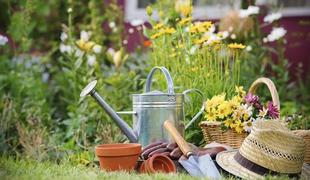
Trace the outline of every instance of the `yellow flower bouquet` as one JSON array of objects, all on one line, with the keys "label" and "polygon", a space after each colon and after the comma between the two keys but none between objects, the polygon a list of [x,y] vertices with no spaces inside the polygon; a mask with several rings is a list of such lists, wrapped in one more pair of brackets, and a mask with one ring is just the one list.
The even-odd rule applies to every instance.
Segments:
[{"label": "yellow flower bouquet", "polygon": [[[253,125],[257,120],[266,119],[279,119],[279,100],[277,92],[273,83],[269,79],[265,78],[261,78],[255,81],[247,94],[246,93],[240,85],[240,87],[236,86],[235,89],[235,94],[231,99],[227,99],[225,94],[216,95],[209,99],[205,103],[205,119],[207,120],[200,123],[206,141],[209,142],[216,141],[223,144],[226,144],[232,147],[237,148],[240,146],[243,140],[251,130]],[[257,95],[254,95],[257,85],[262,83],[261,81],[266,84],[267,84],[269,89],[272,94],[273,102],[269,102],[264,106]]]}]

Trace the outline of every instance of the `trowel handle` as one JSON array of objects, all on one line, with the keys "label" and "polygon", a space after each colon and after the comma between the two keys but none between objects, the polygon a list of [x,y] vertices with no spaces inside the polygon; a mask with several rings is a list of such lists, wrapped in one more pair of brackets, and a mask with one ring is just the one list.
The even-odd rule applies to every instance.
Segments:
[{"label": "trowel handle", "polygon": [[189,157],[189,156],[193,154],[193,152],[191,148],[181,135],[175,127],[171,121],[167,120],[164,122],[164,126],[166,129],[170,134],[178,145],[181,150],[185,156]]}]

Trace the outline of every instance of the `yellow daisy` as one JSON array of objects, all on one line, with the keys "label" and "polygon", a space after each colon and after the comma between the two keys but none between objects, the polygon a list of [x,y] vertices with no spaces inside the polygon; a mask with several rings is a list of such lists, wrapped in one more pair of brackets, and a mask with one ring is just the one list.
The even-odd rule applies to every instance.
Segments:
[{"label": "yellow daisy", "polygon": [[180,25],[184,25],[191,21],[192,19],[192,17],[187,17],[189,18],[183,18],[179,23]]},{"label": "yellow daisy", "polygon": [[163,27],[165,25],[163,23],[159,23],[155,25],[154,28],[155,29],[159,29]]},{"label": "yellow daisy", "polygon": [[160,32],[156,33],[151,36],[151,39],[155,39],[161,36],[163,33],[161,30]]},{"label": "yellow daisy", "polygon": [[231,109],[228,101],[225,101],[218,106],[218,117],[222,119],[226,117],[232,113],[232,109]]},{"label": "yellow daisy", "polygon": [[173,28],[166,28],[162,31],[168,34],[172,34],[176,32],[177,31]]},{"label": "yellow daisy", "polygon": [[244,129],[244,126],[242,122],[240,121],[242,120],[238,120],[234,122],[236,123],[233,124],[233,127],[238,134],[242,133]]},{"label": "yellow daisy", "polygon": [[233,119],[227,119],[224,121],[224,125],[227,127],[231,127],[233,123]]},{"label": "yellow daisy", "polygon": [[235,92],[238,93],[239,96],[243,97],[246,93],[243,88],[243,86],[235,86]]},{"label": "yellow daisy", "polygon": [[209,121],[216,121],[216,114],[214,112],[210,111],[211,112],[206,113],[205,118]]},{"label": "yellow daisy", "polygon": [[241,44],[235,43],[231,43],[227,46],[232,49],[244,49],[246,46],[240,43]]}]

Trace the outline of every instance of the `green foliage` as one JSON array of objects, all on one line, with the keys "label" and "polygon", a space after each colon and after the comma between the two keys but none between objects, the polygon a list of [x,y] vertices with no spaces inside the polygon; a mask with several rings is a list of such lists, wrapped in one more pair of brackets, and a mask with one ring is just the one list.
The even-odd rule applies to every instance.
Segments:
[{"label": "green foliage", "polygon": [[[52,1],[46,2],[34,0],[26,0],[22,1],[8,1],[4,4],[7,8],[7,16],[0,17],[9,21],[3,28],[13,40],[14,46],[1,46],[0,65],[0,92],[1,96],[0,111],[0,154],[11,154],[30,157],[39,160],[47,159],[58,160],[80,154],[84,150],[91,150],[97,144],[123,141],[124,137],[111,119],[103,111],[94,100],[90,98],[80,99],[79,95],[84,86],[94,79],[98,79],[98,85],[97,89],[116,110],[126,110],[131,109],[131,94],[141,89],[142,85],[140,79],[145,76],[143,61],[138,61],[133,57],[128,57],[122,47],[122,38],[127,38],[121,35],[124,29],[122,11],[114,2],[106,4],[102,1],[92,1],[88,2],[76,1],[70,1],[66,3],[59,1]],[[102,48],[98,54],[78,47],[79,33],[83,30],[92,32],[91,39]],[[65,44],[83,53],[79,56],[68,53],[59,53],[59,43]],[[112,55],[106,52],[110,46],[121,53],[121,63]],[[63,30],[68,36],[66,42],[60,41],[61,25],[68,18],[68,25],[63,25]],[[102,27],[103,22],[115,22],[115,28],[106,32]],[[95,56],[96,63],[89,65],[88,59],[90,55]],[[127,122],[131,125],[131,117],[124,117]],[[66,13],[70,7],[72,12]]]},{"label": "green foliage", "polygon": [[[137,74],[129,69],[113,65],[114,61],[111,62],[107,59],[108,55],[102,52],[93,54],[92,49],[84,49],[89,44],[95,42],[104,49],[107,49],[104,36],[100,23],[92,23],[90,27],[84,26],[92,32],[88,33],[90,40],[84,40],[76,38],[75,23],[74,19],[77,15],[73,3],[72,12],[69,12],[68,27],[64,29],[69,36],[65,43],[76,53],[64,52],[59,58],[59,63],[60,69],[55,69],[55,78],[53,83],[55,83],[56,91],[54,91],[56,100],[54,106],[57,107],[55,116],[59,116],[63,119],[60,123],[64,133],[62,143],[68,142],[72,143],[82,149],[88,149],[93,147],[94,143],[107,143],[115,141],[119,141],[123,138],[119,130],[112,126],[113,122],[103,111],[93,99],[87,98],[81,100],[79,95],[82,89],[93,79],[98,79],[98,84],[97,91],[105,97],[108,102],[119,110],[130,108],[130,94],[137,90]],[[96,18],[99,9],[95,10],[93,9],[102,7],[102,1],[99,5],[97,2],[91,1],[89,5],[91,9],[91,15],[92,21],[101,22],[103,18]],[[91,64],[88,63],[90,56],[95,57],[95,63]],[[82,45],[78,44],[78,40],[82,42]],[[76,56],[78,51],[82,55]],[[113,43],[118,44],[117,40]],[[113,21],[115,20],[113,16]]]},{"label": "green foliage", "polygon": [[310,116],[307,114],[295,114],[295,115],[287,117],[286,120],[287,122],[288,120],[288,127],[292,130],[302,129],[303,130],[309,130],[310,128],[310,124],[309,120]]},{"label": "green foliage", "polygon": [[11,153],[14,149],[17,153],[25,151],[26,154],[34,158],[41,159],[41,153],[44,149],[46,144],[45,140],[47,136],[46,132],[46,128],[54,126],[51,117],[52,109],[49,104],[49,99],[46,94],[47,90],[47,84],[42,81],[42,74],[44,71],[44,66],[42,66],[40,57],[23,56],[19,56],[12,59],[1,58],[1,73],[0,80],[1,86],[0,90],[1,98],[0,112],[1,132],[1,153]]}]

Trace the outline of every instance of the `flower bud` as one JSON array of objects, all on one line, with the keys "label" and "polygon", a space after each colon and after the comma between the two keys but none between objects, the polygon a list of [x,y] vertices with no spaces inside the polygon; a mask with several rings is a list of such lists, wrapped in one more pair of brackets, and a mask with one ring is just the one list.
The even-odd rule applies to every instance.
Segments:
[{"label": "flower bud", "polygon": [[114,56],[113,57],[113,61],[115,65],[116,69],[119,69],[121,65],[122,61],[121,57],[122,53],[120,49],[119,51],[115,52]]},{"label": "flower bud", "polygon": [[148,16],[151,16],[153,12],[153,10],[151,6],[147,6],[146,11]]}]

